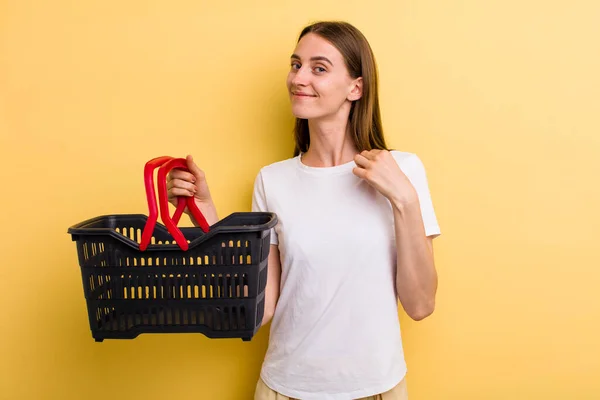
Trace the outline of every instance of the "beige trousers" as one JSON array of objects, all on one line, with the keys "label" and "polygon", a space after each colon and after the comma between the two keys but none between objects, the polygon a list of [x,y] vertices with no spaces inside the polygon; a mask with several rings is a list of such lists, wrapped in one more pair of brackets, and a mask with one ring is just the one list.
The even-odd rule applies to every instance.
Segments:
[{"label": "beige trousers", "polygon": [[[372,396],[362,398],[357,400],[408,400],[406,381],[404,378],[400,383],[389,391]],[[301,399],[294,399],[280,394],[271,389],[259,378],[256,388],[254,400],[303,400]]]}]

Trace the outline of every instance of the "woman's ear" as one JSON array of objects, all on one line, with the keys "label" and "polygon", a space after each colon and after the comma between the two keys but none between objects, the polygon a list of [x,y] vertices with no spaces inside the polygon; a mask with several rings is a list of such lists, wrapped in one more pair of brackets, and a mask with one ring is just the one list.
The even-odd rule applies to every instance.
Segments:
[{"label": "woman's ear", "polygon": [[347,98],[350,101],[354,101],[358,100],[362,97],[363,89],[363,81],[362,77],[358,77],[360,78],[355,79],[352,84],[351,90]]}]

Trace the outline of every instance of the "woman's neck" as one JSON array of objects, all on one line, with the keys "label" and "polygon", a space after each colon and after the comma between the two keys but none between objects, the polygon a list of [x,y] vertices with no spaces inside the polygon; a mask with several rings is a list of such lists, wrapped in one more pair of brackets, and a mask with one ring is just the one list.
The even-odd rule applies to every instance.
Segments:
[{"label": "woman's neck", "polygon": [[342,121],[329,120],[327,121],[322,121],[309,120],[308,125],[310,137],[310,145],[308,151],[302,155],[302,162],[306,165],[316,167],[331,167],[351,162],[358,151],[349,133],[349,127],[347,117]]}]

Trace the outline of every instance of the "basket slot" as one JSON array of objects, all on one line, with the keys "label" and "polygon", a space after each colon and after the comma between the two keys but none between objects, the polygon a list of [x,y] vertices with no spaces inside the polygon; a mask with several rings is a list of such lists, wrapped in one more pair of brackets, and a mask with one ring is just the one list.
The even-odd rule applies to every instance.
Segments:
[{"label": "basket slot", "polygon": [[183,299],[183,295],[181,291],[181,275],[174,275],[172,279],[172,284],[173,282],[172,288],[175,300],[176,299]]},{"label": "basket slot", "polygon": [[128,293],[129,292],[130,299],[139,299],[138,285],[137,282],[138,278],[137,276],[129,275],[129,283],[130,281]]},{"label": "basket slot", "polygon": [[227,330],[231,329],[228,316],[230,315],[230,308],[228,307],[224,307],[221,315],[222,319],[222,328],[223,330]]},{"label": "basket slot", "polygon": [[118,312],[115,309],[110,315],[111,319],[110,322],[111,330],[116,331],[118,331],[120,327],[119,323],[125,314],[125,312],[124,311]]},{"label": "basket slot", "polygon": [[237,308],[236,306],[236,315],[235,313],[236,325],[237,329],[243,329],[242,325],[242,321],[243,321],[241,317],[242,311],[242,306],[238,306]]},{"label": "basket slot", "polygon": [[235,313],[236,323],[237,329],[242,329],[242,323],[241,312],[242,306],[238,307],[235,307],[236,312]]},{"label": "basket slot", "polygon": [[150,307],[149,310],[149,323],[151,326],[155,326],[159,324],[158,323],[157,312],[155,307]]},{"label": "basket slot", "polygon": [[141,229],[137,229],[134,227],[126,226],[122,226],[124,227],[115,227],[115,231],[121,235],[137,243],[141,243]]},{"label": "basket slot", "polygon": [[216,307],[214,308],[212,308],[210,313],[209,313],[212,317],[212,324],[213,322],[212,328],[215,330],[221,330],[221,324],[220,315]]},{"label": "basket slot", "polygon": [[111,277],[107,275],[90,274],[89,279],[90,290],[89,291],[91,298],[96,299],[111,299],[112,297]]},{"label": "basket slot", "polygon": [[220,296],[221,298],[226,297],[230,297],[229,292],[229,286],[231,285],[228,285],[229,278],[226,276],[219,275],[218,282],[219,280],[220,285],[219,285],[221,290],[220,292]]},{"label": "basket slot", "polygon": [[196,324],[201,325],[205,323],[205,317],[204,319],[205,313],[204,308],[198,308],[195,313],[196,315]]},{"label": "basket slot", "polygon": [[124,293],[123,298],[125,299],[129,299],[132,297],[131,282],[131,275],[124,275],[123,281],[124,283]]},{"label": "basket slot", "polygon": [[241,306],[239,310],[240,311],[240,315],[239,318],[241,322],[240,329],[247,329],[249,328],[246,323],[246,308],[245,306]]},{"label": "basket slot", "polygon": [[179,325],[179,309],[178,307],[174,307],[170,309],[171,311],[172,316],[171,325]]},{"label": "basket slot", "polygon": [[158,307],[157,310],[157,321],[158,325],[163,326],[165,325],[165,319],[164,308],[162,307]]},{"label": "basket slot", "polygon": [[173,299],[172,281],[171,274],[167,274],[164,279],[163,282],[164,282],[163,293],[164,298],[169,299]]},{"label": "basket slot", "polygon": [[195,297],[196,285],[196,278],[195,280],[196,275],[194,274],[190,274],[186,275],[186,286],[184,287],[185,297],[187,299],[193,299],[197,297]]},{"label": "basket slot", "polygon": [[229,329],[237,329],[238,324],[237,323],[237,319],[236,321],[235,315],[237,315],[237,307],[231,307],[228,315],[229,325]]},{"label": "basket slot", "polygon": [[173,279],[173,287],[174,298],[177,299],[183,299],[182,286],[182,280],[181,275],[175,275]]},{"label": "basket slot", "polygon": [[230,240],[221,242],[221,246],[216,248],[216,254],[212,254],[213,264],[218,265],[237,265],[252,264],[252,259],[250,254],[251,248],[251,242],[247,240],[243,241],[240,240],[236,241]]},{"label": "basket slot", "polygon": [[188,299],[188,294],[187,287],[188,289],[187,280],[187,275],[183,274],[182,273],[180,280],[180,285],[178,285],[178,292],[181,299]]},{"label": "basket slot", "polygon": [[190,296],[188,297],[191,299],[198,299],[201,294],[201,290],[199,286],[198,278],[198,274],[190,274],[190,287],[189,292]]},{"label": "basket slot", "polygon": [[117,314],[116,318],[113,320],[115,324],[114,330],[120,331],[124,331],[128,329],[128,327],[136,323],[132,320],[134,316],[125,313],[125,311],[122,311]]},{"label": "basket slot", "polygon": [[201,286],[199,285],[198,274],[191,274],[190,277],[191,277],[190,282],[190,298],[199,298],[201,295]]},{"label": "basket slot", "polygon": [[144,325],[152,325],[151,317],[152,317],[151,313],[149,308],[144,308],[144,313],[143,311],[144,319],[143,321]]},{"label": "basket slot", "polygon": [[217,307],[216,310],[217,319],[218,323],[218,329],[221,330],[226,330],[227,328],[225,327],[226,321],[226,308],[228,307]]},{"label": "basket slot", "polygon": [[169,273],[167,276],[166,274],[166,278],[164,281],[163,294],[164,298],[169,299],[173,299],[173,292],[171,289],[172,285],[172,281],[171,276]]},{"label": "basket slot", "polygon": [[119,322],[123,324],[123,325],[132,326],[139,325],[141,319],[137,309],[135,311],[128,313],[122,312],[119,316]]},{"label": "basket slot", "polygon": [[201,274],[198,276],[199,280],[199,293],[198,293],[200,298],[207,298],[209,290],[207,286],[207,274]]},{"label": "basket slot", "polygon": [[167,295],[165,287],[166,285],[166,275],[160,274],[159,274],[156,281],[156,295],[158,299],[162,299],[166,298]]},{"label": "basket slot", "polygon": [[190,324],[194,325],[198,325],[197,318],[197,313],[193,311],[195,310],[189,309],[188,310],[188,315],[190,323]]},{"label": "basket slot", "polygon": [[106,266],[107,264],[106,260],[107,254],[104,243],[88,242],[79,243],[80,249],[80,254],[82,255],[82,259],[83,265],[90,266]]},{"label": "basket slot", "polygon": [[144,299],[145,295],[145,291],[143,285],[141,281],[143,281],[143,277],[137,276],[135,276],[134,281],[134,297],[137,299]]},{"label": "basket slot", "polygon": [[136,280],[139,285],[140,286],[137,286],[138,297],[142,299],[148,299],[148,293],[149,295],[147,288],[147,276],[145,275],[140,275],[142,276],[138,276],[137,280]]},{"label": "basket slot", "polygon": [[114,316],[116,315],[115,309],[114,307],[108,308],[109,307],[98,308],[96,315],[96,323],[99,329],[104,330],[115,330],[116,326],[115,320]]},{"label": "basket slot", "polygon": [[190,313],[189,315],[189,310],[186,306],[186,308],[182,308],[182,317],[183,321],[182,321],[184,325],[192,325]]}]

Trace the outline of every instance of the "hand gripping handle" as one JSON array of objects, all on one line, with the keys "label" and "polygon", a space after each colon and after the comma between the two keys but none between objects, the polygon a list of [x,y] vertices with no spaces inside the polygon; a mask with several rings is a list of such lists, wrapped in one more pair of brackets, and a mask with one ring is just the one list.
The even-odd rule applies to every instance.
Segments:
[{"label": "hand gripping handle", "polygon": [[174,168],[188,170],[186,160],[181,158],[177,159],[172,157],[164,156],[155,158],[147,162],[144,169],[144,178],[149,211],[149,216],[143,231],[140,246],[141,251],[146,250],[151,240],[158,217],[158,211],[153,179],[154,169],[159,168],[157,179],[158,185],[160,211],[162,220],[169,232],[183,251],[187,251],[189,246],[180,229],[176,226],[186,206],[189,208],[194,218],[198,223],[203,232],[209,232],[209,226],[205,218],[197,206],[193,198],[185,196],[179,196],[176,211],[172,218],[169,216],[168,197],[166,183],[166,176],[169,171]]}]

